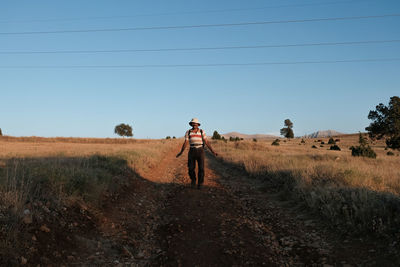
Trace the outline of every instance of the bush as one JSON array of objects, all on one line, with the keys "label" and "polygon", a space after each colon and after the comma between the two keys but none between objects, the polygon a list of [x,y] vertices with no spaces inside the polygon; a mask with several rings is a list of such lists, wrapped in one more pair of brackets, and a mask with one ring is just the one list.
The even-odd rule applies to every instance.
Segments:
[{"label": "bush", "polygon": [[324,144],[326,143],[323,141],[321,141],[322,146]]},{"label": "bush", "polygon": [[167,136],[166,139],[171,139],[171,137],[169,136]]},{"label": "bush", "polygon": [[392,151],[388,151],[387,154],[389,156],[394,156],[394,153]]},{"label": "bush", "polygon": [[340,142],[340,139],[335,139],[335,142]]},{"label": "bush", "polygon": [[357,147],[352,146],[351,148],[352,152],[352,156],[359,156],[372,158],[376,158],[376,154],[370,146],[369,145],[367,146],[355,146]]},{"label": "bush", "polygon": [[376,154],[372,148],[368,145],[367,140],[363,137],[361,133],[359,135],[359,146],[354,146],[350,147],[350,148],[352,152],[352,156],[359,156],[372,158],[376,158]]},{"label": "bush", "polygon": [[175,135],[174,137],[173,135],[172,139],[176,139]]},{"label": "bush", "polygon": [[321,144],[320,147],[324,147],[325,146]]},{"label": "bush", "polygon": [[303,144],[305,144],[306,143],[304,139],[302,139],[301,142]]},{"label": "bush", "polygon": [[328,142],[328,144],[335,145],[336,144],[335,140],[331,137]]},{"label": "bush", "polygon": [[278,146],[280,145],[280,140],[279,139],[275,139],[272,143],[271,145]]},{"label": "bush", "polygon": [[314,144],[312,147],[312,148],[316,149],[317,148]]},{"label": "bush", "polygon": [[229,137],[229,141],[233,141],[238,142],[236,141],[244,140],[238,137],[231,137],[233,136]]},{"label": "bush", "polygon": [[257,142],[257,139],[255,138],[253,138],[253,142]]},{"label": "bush", "polygon": [[214,140],[221,140],[222,138],[220,134],[216,131],[214,131],[212,138]]},{"label": "bush", "polygon": [[340,151],[341,150],[339,146],[335,145],[332,145],[330,148],[330,150],[335,150]]}]

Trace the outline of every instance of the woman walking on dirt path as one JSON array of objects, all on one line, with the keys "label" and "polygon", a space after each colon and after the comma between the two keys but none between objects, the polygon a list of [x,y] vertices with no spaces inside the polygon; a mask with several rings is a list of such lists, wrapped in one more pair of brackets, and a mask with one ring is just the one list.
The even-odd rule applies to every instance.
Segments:
[{"label": "woman walking on dirt path", "polygon": [[199,128],[200,124],[197,118],[193,118],[188,124],[193,127],[185,133],[185,140],[182,146],[181,151],[177,154],[177,158],[181,156],[187,145],[188,141],[190,146],[188,157],[188,164],[189,174],[191,181],[191,186],[194,187],[196,186],[196,172],[195,174],[196,160],[198,164],[198,189],[201,188],[204,181],[204,162],[205,158],[204,147],[206,144],[215,157],[218,155],[213,149],[207,139],[205,132]]}]

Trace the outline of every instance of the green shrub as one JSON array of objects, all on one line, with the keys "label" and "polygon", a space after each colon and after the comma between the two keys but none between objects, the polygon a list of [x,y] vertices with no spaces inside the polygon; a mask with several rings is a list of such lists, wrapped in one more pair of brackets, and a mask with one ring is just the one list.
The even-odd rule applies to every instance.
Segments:
[{"label": "green shrub", "polygon": [[253,142],[257,142],[257,139],[255,138],[253,138]]},{"label": "green shrub", "polygon": [[352,146],[351,148],[352,152],[352,156],[359,156],[372,158],[376,158],[376,154],[370,146],[369,145],[367,146],[355,146],[357,147]]},{"label": "green shrub", "polygon": [[332,145],[330,148],[330,150],[335,150],[340,151],[341,150],[340,147],[335,144],[336,145]]},{"label": "green shrub", "polygon": [[317,148],[314,144],[312,147],[312,148],[316,149]]},{"label": "green shrub", "polygon": [[322,146],[324,144],[326,143],[323,141],[321,141]]},{"label": "green shrub", "polygon": [[367,140],[363,137],[361,133],[359,135],[359,146],[354,146],[350,147],[350,148],[352,152],[352,156],[359,156],[372,158],[376,158],[377,155],[376,154],[372,148],[368,145]]},{"label": "green shrub", "polygon": [[387,154],[389,156],[394,156],[394,153],[392,151],[388,151]]},{"label": "green shrub", "polygon": [[171,137],[169,136],[167,136],[166,139],[171,139]]},{"label": "green shrub", "polygon": [[279,139],[275,139],[272,143],[271,145],[278,146],[280,145],[280,140]]},{"label": "green shrub", "polygon": [[305,144],[306,143],[304,139],[302,139],[301,142],[303,144]]},{"label": "green shrub", "polygon": [[221,140],[222,138],[220,134],[216,131],[214,131],[212,138],[214,140]]},{"label": "green shrub", "polygon": [[335,140],[331,137],[328,142],[328,144],[335,145],[336,144]]}]

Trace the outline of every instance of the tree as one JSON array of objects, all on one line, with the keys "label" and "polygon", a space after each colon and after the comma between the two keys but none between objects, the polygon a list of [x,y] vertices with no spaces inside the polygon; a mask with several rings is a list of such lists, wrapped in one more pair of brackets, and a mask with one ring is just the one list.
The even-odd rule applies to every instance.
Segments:
[{"label": "tree", "polygon": [[212,138],[214,140],[221,140],[222,139],[220,134],[216,131],[214,131]]},{"label": "tree", "polygon": [[350,148],[352,152],[352,156],[359,156],[363,157],[376,158],[376,154],[374,150],[368,145],[368,142],[366,138],[360,132],[359,135],[359,146],[351,146]]},{"label": "tree", "polygon": [[292,138],[294,138],[294,133],[292,127],[293,129],[293,123],[289,120],[291,119],[286,119],[284,122],[285,127],[280,130],[280,134],[289,139]]},{"label": "tree", "polygon": [[397,95],[390,98],[388,107],[381,103],[376,106],[376,110],[372,110],[369,112],[368,119],[373,120],[370,124],[366,129],[368,132],[371,139],[385,139],[387,147],[394,149],[400,149],[400,99]]},{"label": "tree", "polygon": [[133,135],[132,131],[132,127],[131,126],[127,124],[122,123],[116,126],[115,125],[114,133],[119,135],[123,137],[132,137]]},{"label": "tree", "polygon": [[166,136],[166,139],[171,139],[171,137],[170,136]]},{"label": "tree", "polygon": [[0,129],[0,136],[4,135],[2,133],[1,127]]}]

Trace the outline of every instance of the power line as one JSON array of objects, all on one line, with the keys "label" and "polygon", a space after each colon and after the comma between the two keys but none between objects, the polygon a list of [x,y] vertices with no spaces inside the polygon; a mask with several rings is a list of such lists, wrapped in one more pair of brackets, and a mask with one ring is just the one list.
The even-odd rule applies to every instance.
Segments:
[{"label": "power line", "polygon": [[94,53],[123,53],[146,52],[158,52],[181,51],[191,51],[214,50],[223,50],[246,49],[276,48],[304,47],[313,46],[331,46],[352,45],[369,44],[392,43],[396,43],[400,42],[400,39],[396,39],[394,40],[380,40],[360,41],[338,42],[309,43],[286,44],[258,45],[236,46],[227,46],[205,47],[197,47],[175,48],[166,48],[144,49],[122,49],[100,50],[65,50],[43,51],[0,51],[0,55],[9,54],[71,54]]},{"label": "power line", "polygon": [[356,59],[334,60],[310,61],[299,61],[277,62],[269,62],[247,63],[220,63],[198,64],[158,64],[136,65],[63,65],[51,65],[43,66],[28,65],[22,66],[0,66],[0,69],[67,69],[127,69],[154,68],[175,68],[198,67],[216,67],[239,66],[253,66],[276,65],[288,65],[311,64],[325,64],[348,63],[356,63],[379,62],[391,62],[400,61],[400,58],[373,58],[371,59]]},{"label": "power line", "polygon": [[384,15],[358,16],[344,17],[317,18],[311,19],[288,20],[266,21],[247,22],[237,23],[209,24],[186,25],[168,26],[135,27],[122,28],[94,29],[84,29],[66,30],[44,31],[37,31],[15,32],[0,32],[0,35],[23,35],[46,34],[52,34],[75,33],[104,32],[138,31],[151,30],[160,30],[183,29],[198,28],[225,27],[244,26],[259,25],[291,23],[319,22],[328,21],[342,21],[349,20],[372,19],[392,17],[399,17],[400,14],[386,14]]},{"label": "power line", "polygon": [[141,14],[121,16],[100,16],[88,17],[66,18],[40,19],[23,20],[5,21],[0,21],[0,23],[19,23],[42,22],[69,21],[95,20],[112,19],[125,19],[138,17],[159,16],[195,14],[218,13],[233,12],[260,10],[280,8],[295,7],[318,6],[324,5],[341,4],[354,3],[361,2],[376,1],[374,0],[347,0],[345,1],[339,1],[321,2],[311,3],[295,4],[277,5],[260,7],[246,8],[217,9],[211,10],[186,11],[178,12],[167,12],[157,13]]}]

